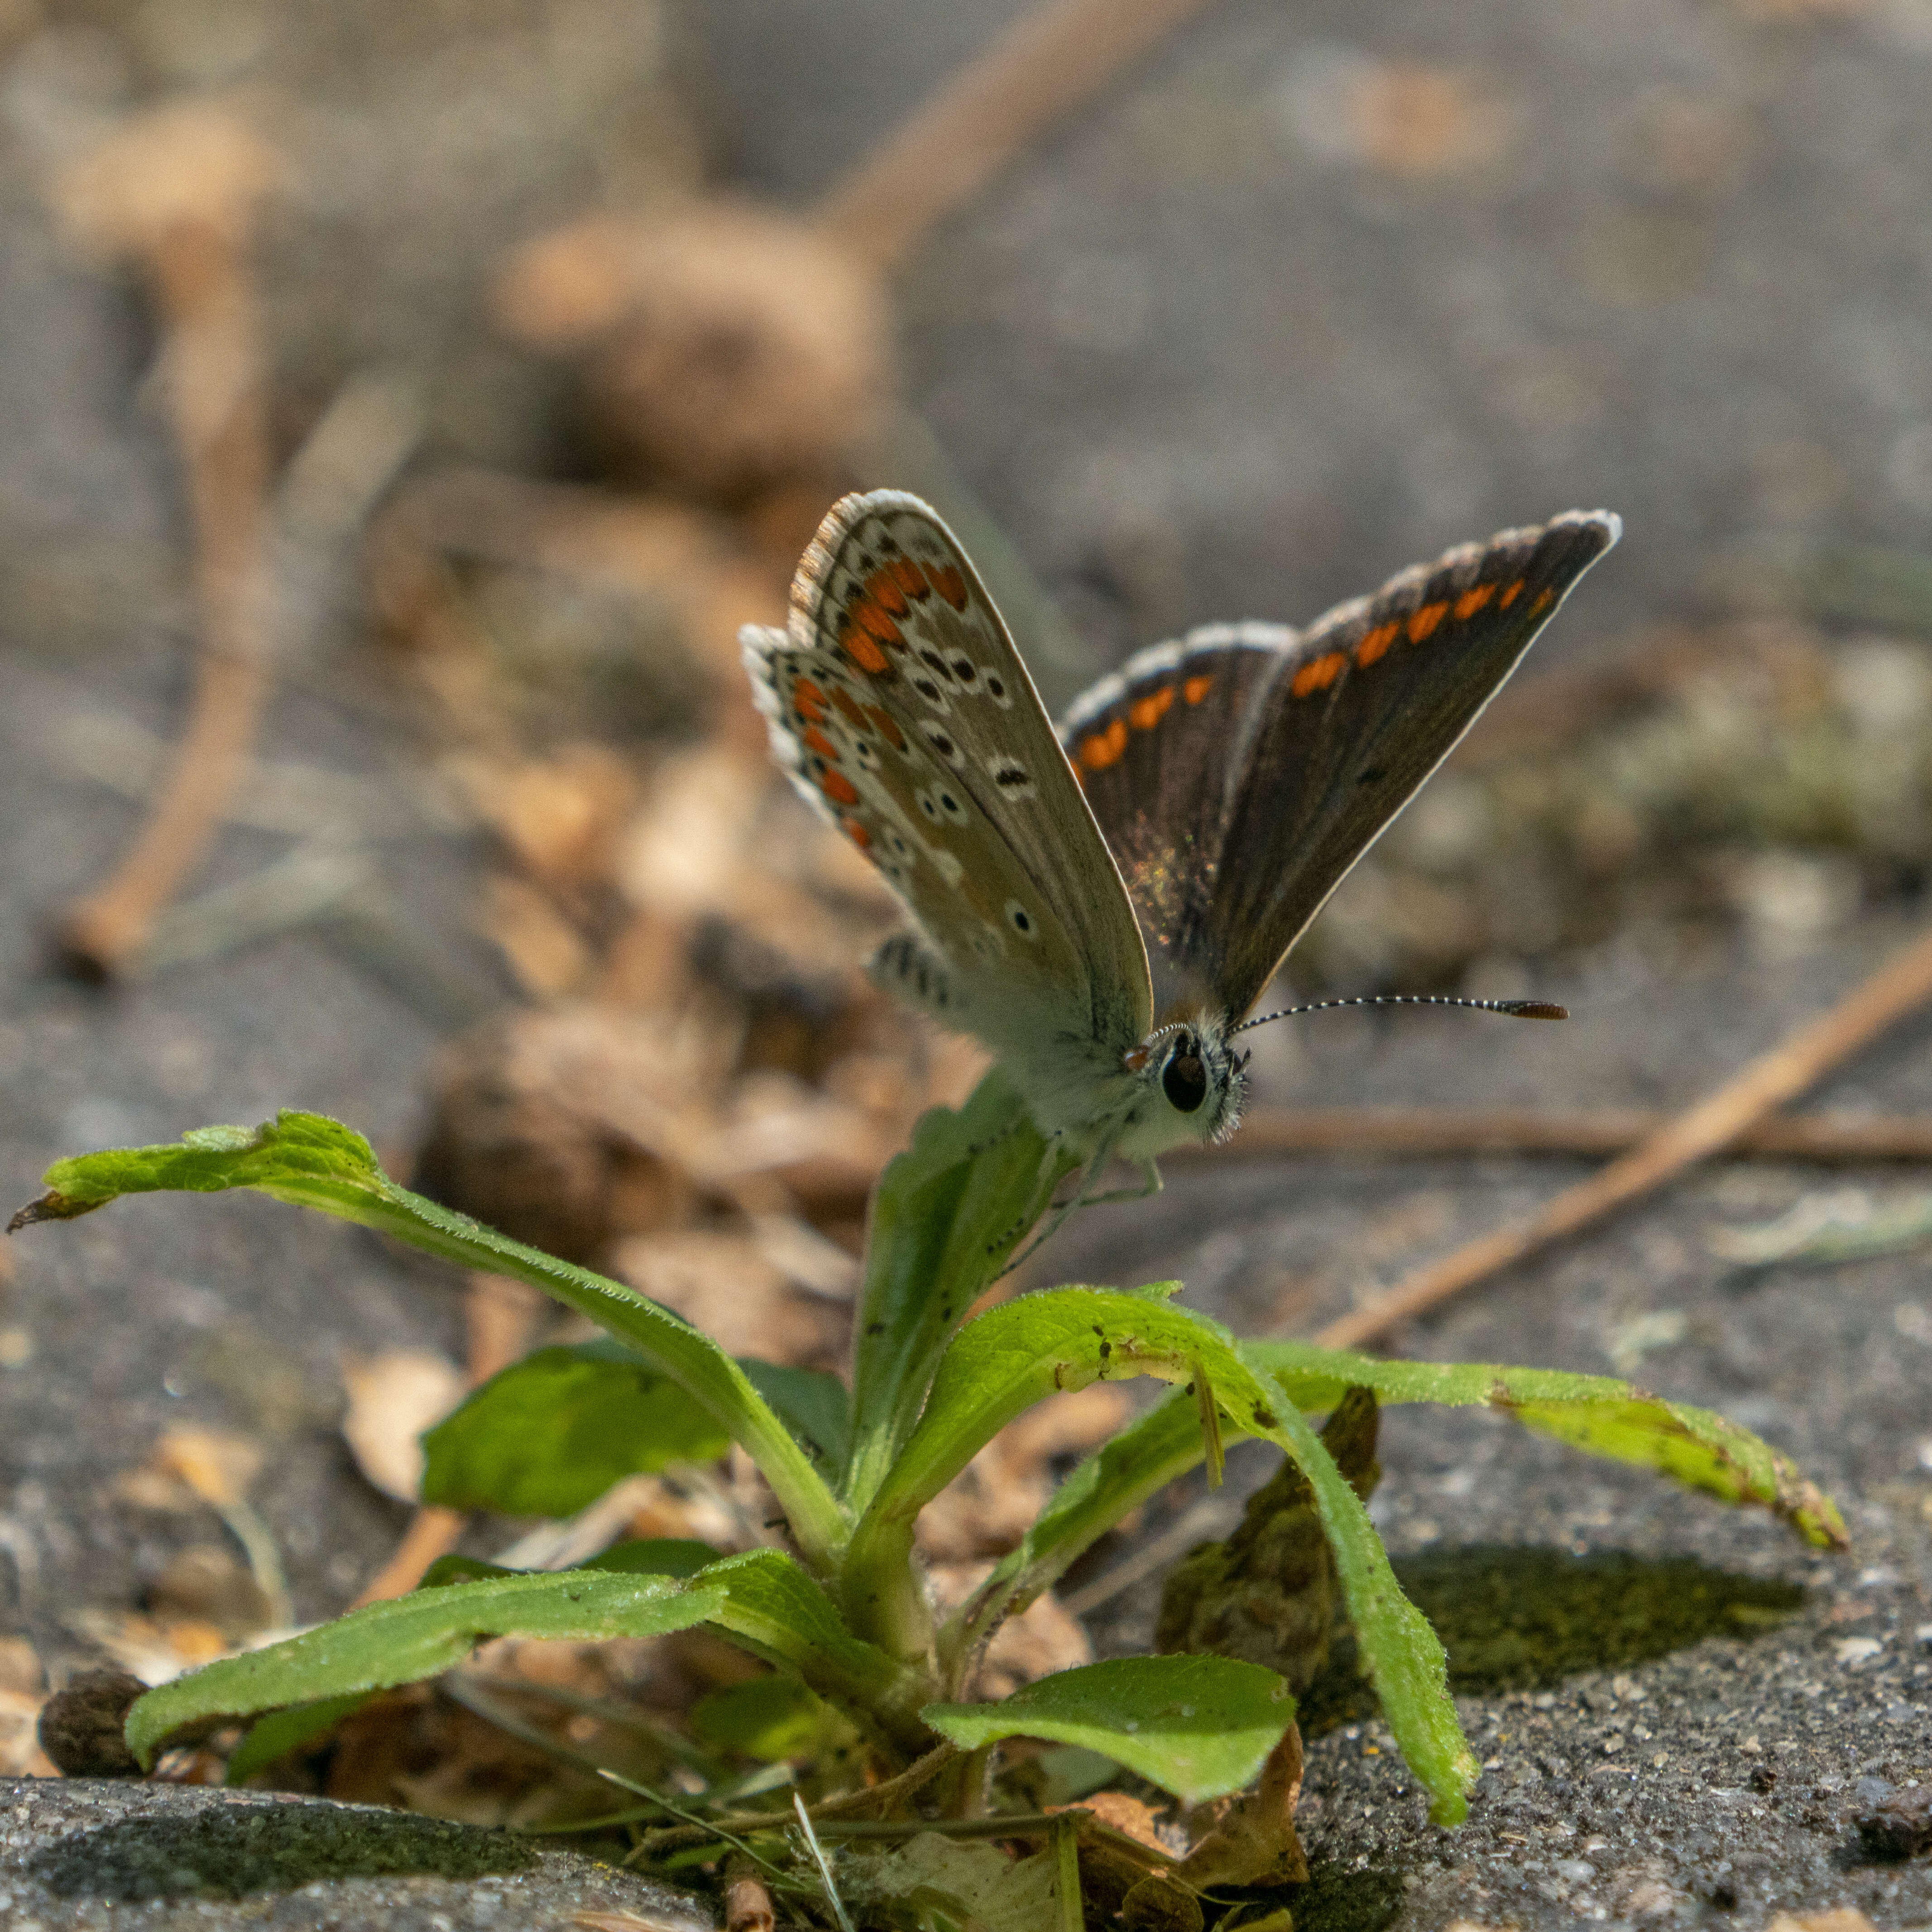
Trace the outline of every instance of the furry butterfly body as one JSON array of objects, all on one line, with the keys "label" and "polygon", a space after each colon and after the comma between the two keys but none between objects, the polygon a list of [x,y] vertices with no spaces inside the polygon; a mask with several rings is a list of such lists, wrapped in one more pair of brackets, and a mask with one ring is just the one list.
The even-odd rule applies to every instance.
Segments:
[{"label": "furry butterfly body", "polygon": [[844,499],[830,512],[798,568],[786,629],[746,628],[745,659],[778,757],[805,796],[879,868],[908,908],[916,929],[886,941],[871,968],[878,983],[990,1047],[1044,1131],[1098,1166],[1114,1154],[1143,1162],[1182,1142],[1222,1138],[1238,1121],[1246,1082],[1232,1036],[1308,921],[1488,703],[1581,574],[1618,538],[1614,515],[1578,512],[1448,553],[1298,631],[1266,624],[1210,626],[1138,656],[1078,700],[1055,734],[1011,637],[965,554],[934,512],[914,496],[882,490]]}]

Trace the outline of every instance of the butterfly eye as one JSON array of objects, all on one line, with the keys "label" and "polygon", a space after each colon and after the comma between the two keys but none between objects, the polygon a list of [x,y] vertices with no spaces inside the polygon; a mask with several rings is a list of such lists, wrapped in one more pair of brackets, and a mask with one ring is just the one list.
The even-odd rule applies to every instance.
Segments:
[{"label": "butterfly eye", "polygon": [[1180,1050],[1169,1058],[1162,1075],[1162,1090],[1172,1106],[1183,1113],[1192,1113],[1202,1106],[1207,1095],[1208,1082],[1204,1064],[1196,1053]]}]

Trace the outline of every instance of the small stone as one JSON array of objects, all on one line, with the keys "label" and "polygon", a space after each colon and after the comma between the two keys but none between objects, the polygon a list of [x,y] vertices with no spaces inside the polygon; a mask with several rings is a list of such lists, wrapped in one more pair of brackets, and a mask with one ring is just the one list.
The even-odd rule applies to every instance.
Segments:
[{"label": "small stone", "polygon": [[1884,1647],[1881,1640],[1867,1636],[1855,1636],[1840,1640],[1834,1646],[1836,1659],[1840,1664],[1855,1668],[1880,1654]]},{"label": "small stone", "polygon": [[[1874,1857],[1899,1861],[1932,1850],[1932,1792],[1918,1790],[1891,1793],[1878,1802],[1863,1807],[1855,1816],[1854,1823],[1862,1844]],[[1859,1792],[1862,1799],[1865,1784],[1882,1781],[1860,1780]]]}]

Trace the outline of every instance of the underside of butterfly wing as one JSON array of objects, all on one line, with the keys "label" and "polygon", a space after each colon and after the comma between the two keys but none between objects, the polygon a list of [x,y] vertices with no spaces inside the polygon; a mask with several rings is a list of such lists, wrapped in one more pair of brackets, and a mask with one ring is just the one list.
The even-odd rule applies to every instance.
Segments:
[{"label": "underside of butterfly wing", "polygon": [[1145,1033],[1152,1010],[1145,956],[1126,893],[1004,624],[957,543],[918,500],[885,492],[844,500],[828,517],[800,566],[787,631],[746,630],[746,658],[778,756],[805,796],[878,867],[919,922],[929,986],[944,966],[949,1012],[1006,1057],[1070,1056],[1061,1084],[1090,1078],[1084,1064],[1118,1055]]}]

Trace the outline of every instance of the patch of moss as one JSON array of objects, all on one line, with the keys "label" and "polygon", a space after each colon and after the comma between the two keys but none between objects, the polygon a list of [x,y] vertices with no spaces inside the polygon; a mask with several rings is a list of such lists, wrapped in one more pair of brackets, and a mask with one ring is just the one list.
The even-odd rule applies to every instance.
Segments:
[{"label": "patch of moss", "polygon": [[180,1897],[236,1897],[262,1892],[291,1892],[317,1880],[414,1874],[465,1880],[527,1869],[537,1862],[533,1850],[508,1834],[376,1809],[285,1803],[248,1804],[226,1802],[184,1816],[130,1817],[73,1834],[30,1858],[26,1873],[56,1894],[127,1900]]}]

